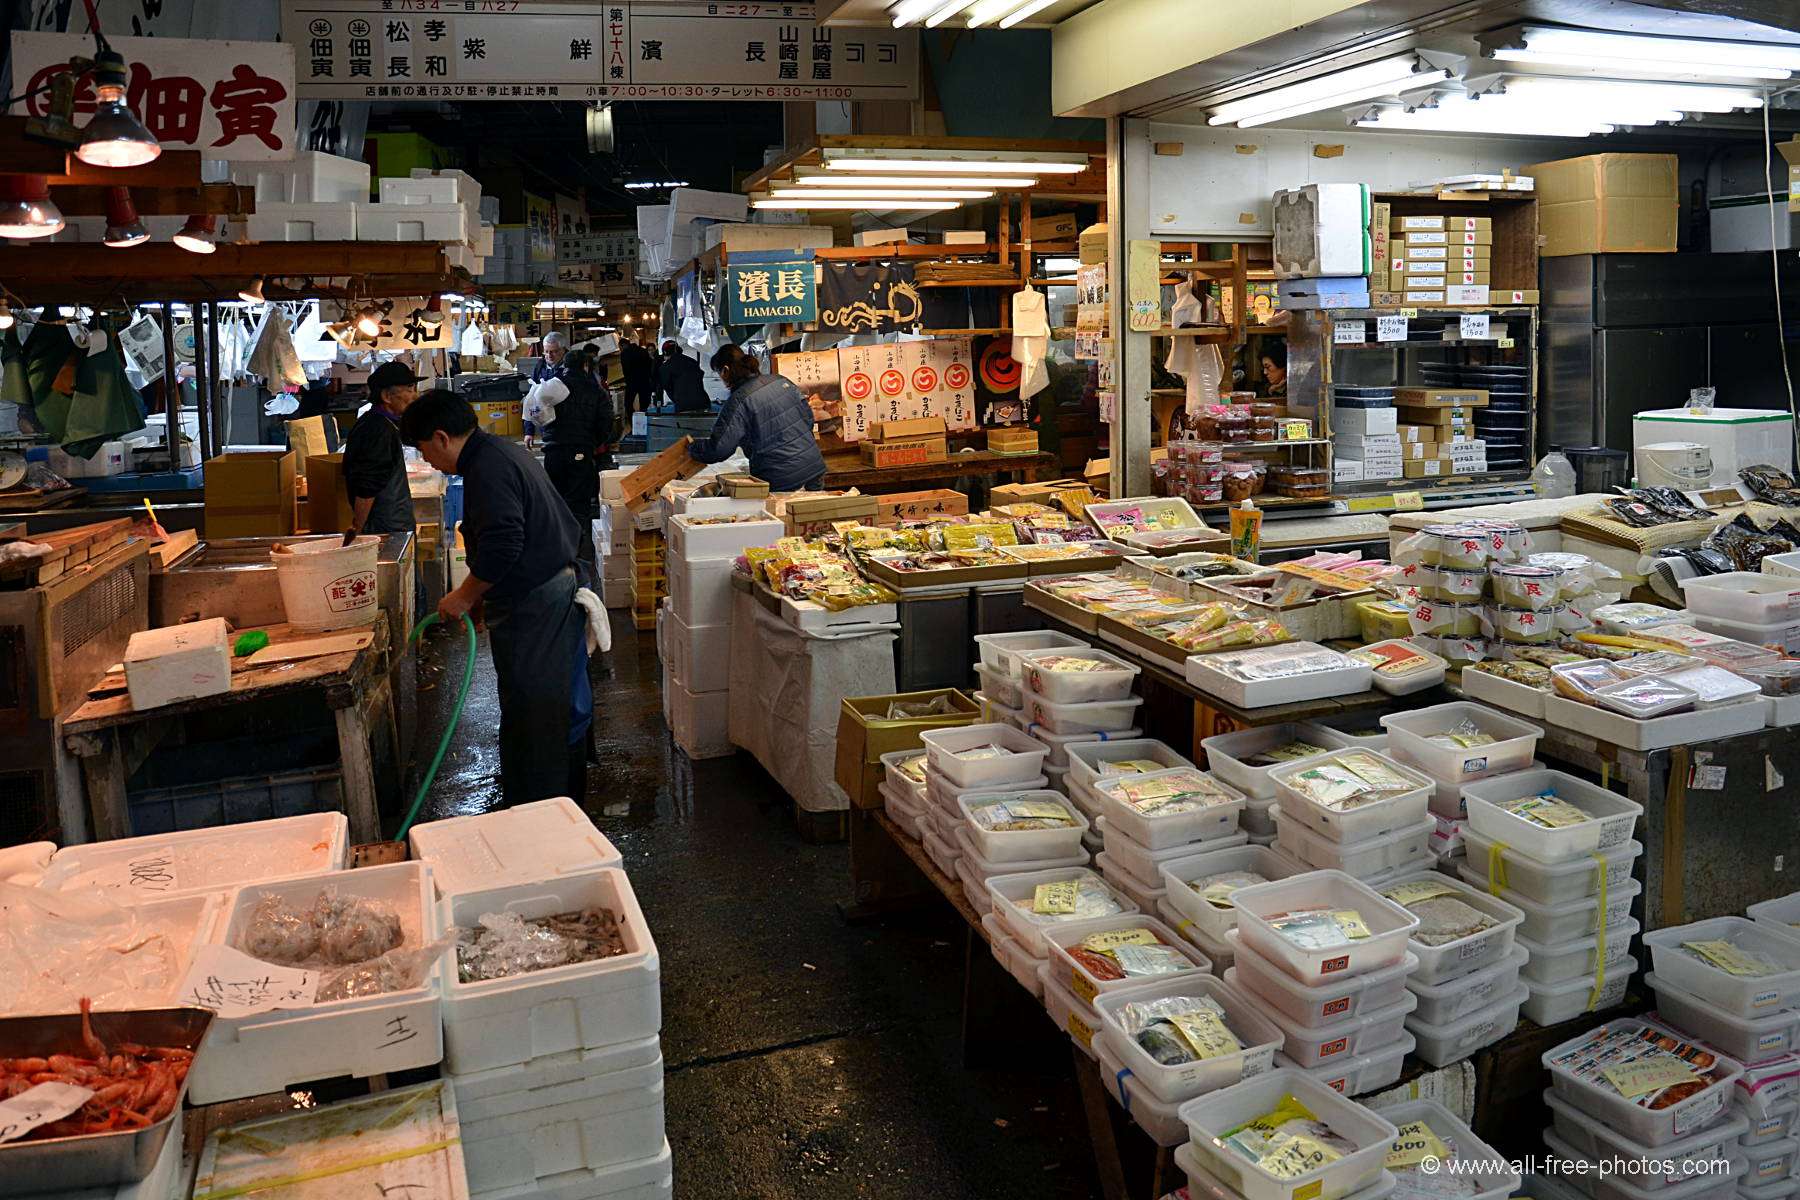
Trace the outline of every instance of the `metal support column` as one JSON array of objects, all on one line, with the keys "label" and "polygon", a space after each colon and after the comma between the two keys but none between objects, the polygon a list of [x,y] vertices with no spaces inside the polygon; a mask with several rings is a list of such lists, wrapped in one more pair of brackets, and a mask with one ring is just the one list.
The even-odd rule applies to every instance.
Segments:
[{"label": "metal support column", "polygon": [[165,436],[172,471],[180,469],[181,461],[179,453],[182,400],[175,352],[172,302],[166,301],[162,304],[161,323],[164,347],[164,365],[163,384],[165,427]]},{"label": "metal support column", "polygon": [[1153,151],[1144,121],[1111,117],[1107,121],[1109,309],[1108,325],[1114,356],[1117,409],[1110,433],[1111,493],[1114,498],[1147,495],[1150,490],[1149,454],[1152,437],[1151,370],[1152,336],[1129,330],[1128,268],[1130,242],[1150,236],[1149,160]]},{"label": "metal support column", "polygon": [[229,442],[228,386],[221,383],[219,338],[218,305],[216,301],[209,301],[206,306],[208,331],[207,342],[209,361],[209,413],[211,417],[216,448],[222,453]]},{"label": "metal support column", "polygon": [[201,459],[208,462],[217,449],[214,442],[210,398],[211,391],[208,370],[207,331],[203,316],[203,305],[197,301],[191,309],[195,341],[194,355],[198,432]]}]

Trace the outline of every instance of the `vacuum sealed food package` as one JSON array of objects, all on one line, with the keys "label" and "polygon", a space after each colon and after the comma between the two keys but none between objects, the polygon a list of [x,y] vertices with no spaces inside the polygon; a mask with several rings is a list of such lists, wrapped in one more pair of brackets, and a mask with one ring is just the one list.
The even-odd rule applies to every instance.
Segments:
[{"label": "vacuum sealed food package", "polygon": [[1243,765],[1250,767],[1263,767],[1276,766],[1325,753],[1330,748],[1316,745],[1299,739],[1295,739],[1255,753],[1243,759]]},{"label": "vacuum sealed food package", "polygon": [[1242,798],[1211,777],[1195,769],[1176,769],[1141,778],[1129,776],[1105,779],[1097,788],[1101,793],[1115,797],[1145,816],[1163,816],[1196,811],[1238,802]]},{"label": "vacuum sealed food package", "polygon": [[1068,954],[1096,980],[1102,982],[1141,978],[1146,979],[1193,970],[1195,963],[1166,943],[1153,931],[1144,927],[1094,933],[1066,949]]},{"label": "vacuum sealed food package", "polygon": [[1074,827],[1078,823],[1063,805],[1054,801],[1032,797],[1013,796],[969,803],[970,818],[981,828],[990,832],[1009,832],[1066,828]]},{"label": "vacuum sealed food package", "polygon": [[1167,639],[1180,648],[1194,654],[1205,654],[1231,649],[1278,645],[1292,640],[1292,634],[1275,619],[1261,619],[1233,621],[1221,626],[1196,630],[1192,626],[1168,632]]},{"label": "vacuum sealed food package", "polygon": [[1407,910],[1419,919],[1419,926],[1408,936],[1425,946],[1439,946],[1462,940],[1498,924],[1493,917],[1475,908],[1459,896],[1456,888],[1434,880],[1415,880],[1391,886],[1382,890],[1384,896]]},{"label": "vacuum sealed food package", "polygon": [[1276,1108],[1227,1133],[1221,1141],[1226,1148],[1278,1178],[1297,1178],[1353,1152],[1356,1148],[1353,1142],[1337,1134],[1293,1095],[1285,1095]]},{"label": "vacuum sealed food package", "polygon": [[1286,776],[1283,785],[1322,808],[1335,812],[1347,812],[1419,788],[1419,784],[1398,771],[1377,755],[1369,751],[1347,750],[1330,756],[1306,769]]},{"label": "vacuum sealed food package", "polygon": [[1533,688],[1547,689],[1550,685],[1550,671],[1548,667],[1526,660],[1498,660],[1472,664],[1467,669],[1493,675],[1498,678]]},{"label": "vacuum sealed food package", "polygon": [[306,908],[296,908],[274,893],[264,893],[256,903],[241,949],[262,961],[291,966],[321,966],[355,964],[375,959],[399,946],[404,938],[399,916],[392,909],[362,897],[346,896],[328,886]]},{"label": "vacuum sealed food package", "polygon": [[1687,955],[1734,976],[1752,978],[1791,973],[1793,968],[1753,948],[1739,944],[1728,937],[1720,939],[1685,941],[1680,944],[1680,950]]},{"label": "vacuum sealed food package", "polygon": [[1056,922],[1086,920],[1115,915],[1125,911],[1113,891],[1097,877],[1088,877],[1037,884],[1030,900],[1022,905],[1036,918]]},{"label": "vacuum sealed food package", "polygon": [[1573,664],[1563,664],[1551,669],[1552,685],[1558,695],[1585,703],[1594,703],[1596,694],[1603,688],[1632,678],[1611,662],[1596,659]]},{"label": "vacuum sealed food package", "polygon": [[1541,828],[1554,829],[1583,824],[1594,818],[1588,812],[1558,797],[1553,789],[1501,802],[1498,806],[1502,810]]},{"label": "vacuum sealed food package", "polygon": [[1457,725],[1446,731],[1430,735],[1426,740],[1451,748],[1464,749],[1492,744],[1498,739],[1482,730],[1472,718],[1464,718]]},{"label": "vacuum sealed food package", "polygon": [[1267,877],[1255,872],[1246,870],[1231,870],[1202,876],[1187,881],[1189,885],[1210,907],[1228,912],[1234,910],[1232,896],[1237,890],[1270,881]]},{"label": "vacuum sealed food package", "polygon": [[1243,1050],[1243,1043],[1231,1029],[1224,1009],[1212,998],[1204,996],[1171,996],[1123,1004],[1117,1011],[1117,1018],[1124,1031],[1160,1065],[1173,1066],[1219,1057]]},{"label": "vacuum sealed food package", "polygon": [[1648,719],[1694,706],[1699,697],[1691,690],[1660,676],[1639,676],[1601,688],[1594,695],[1596,703],[1635,719]]},{"label": "vacuum sealed food package", "polygon": [[1456,1137],[1440,1137],[1427,1122],[1421,1120],[1398,1126],[1398,1135],[1384,1163],[1385,1168],[1395,1179],[1395,1190],[1389,1195],[1404,1200],[1452,1200],[1456,1197],[1473,1196],[1484,1190],[1480,1176],[1469,1169],[1483,1164],[1464,1161]]},{"label": "vacuum sealed food package", "polygon": [[1603,1028],[1546,1061],[1549,1068],[1565,1070],[1583,1082],[1624,1098],[1629,1103],[1652,1111],[1678,1104],[1727,1076],[1715,1054],[1701,1045],[1653,1028]]},{"label": "vacuum sealed food package", "polygon": [[1285,650],[1281,647],[1271,647],[1226,653],[1210,658],[1207,665],[1235,678],[1248,682],[1255,682],[1293,678],[1326,671],[1339,670],[1351,664],[1348,658],[1337,651],[1314,645],[1309,648]]},{"label": "vacuum sealed food package", "polygon": [[1371,936],[1368,926],[1358,911],[1347,909],[1312,908],[1291,911],[1264,917],[1265,921],[1274,931],[1300,949],[1310,951],[1337,949]]}]

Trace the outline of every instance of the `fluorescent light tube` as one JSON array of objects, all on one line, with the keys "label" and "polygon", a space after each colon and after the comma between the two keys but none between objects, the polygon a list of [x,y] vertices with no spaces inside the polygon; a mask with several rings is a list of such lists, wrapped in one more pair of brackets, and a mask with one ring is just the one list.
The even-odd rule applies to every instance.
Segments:
[{"label": "fluorescent light tube", "polygon": [[921,201],[899,202],[889,200],[867,201],[806,199],[771,199],[752,200],[751,207],[759,209],[804,211],[809,210],[834,211],[905,211],[938,212],[953,210],[961,206],[958,201]]},{"label": "fluorescent light tube", "polygon": [[1077,174],[1088,169],[1088,157],[1084,154],[1046,154],[997,150],[968,152],[887,150],[865,153],[843,148],[827,148],[824,152],[824,167],[830,171],[908,174],[990,174],[1015,171],[1033,174]]},{"label": "fluorescent light tube", "polygon": [[1342,70],[1335,71],[1218,106],[1208,113],[1209,125],[1236,124],[1248,126],[1347,104],[1357,100],[1395,94],[1448,79],[1448,71],[1435,68],[1414,50]]},{"label": "fluorescent light tube", "polygon": [[951,0],[928,15],[924,22],[925,28],[935,28],[944,21],[969,7],[975,0]]},{"label": "fluorescent light tube", "polygon": [[772,185],[767,191],[771,197],[789,199],[804,199],[808,198],[885,201],[897,202],[912,199],[932,201],[941,200],[981,200],[990,198],[995,194],[990,190],[947,188],[909,189],[905,190],[857,189],[826,189],[789,187]]},{"label": "fluorescent light tube", "polygon": [[1521,25],[1483,35],[1478,39],[1497,60],[1629,71],[1665,71],[1680,77],[1704,76],[1783,81],[1800,69],[1800,45],[1655,36],[1566,27]]},{"label": "fluorescent light tube", "polygon": [[1013,27],[1051,5],[1056,0],[1029,0],[1027,2],[1000,19],[998,23],[998,29],[1008,29]]},{"label": "fluorescent light tube", "polygon": [[1039,180],[1030,176],[957,176],[949,178],[942,176],[909,176],[857,175],[841,172],[829,172],[814,174],[800,174],[792,181],[794,185],[810,187],[855,187],[875,189],[901,189],[923,187],[927,188],[948,186],[993,189],[1025,189],[1035,187]]}]

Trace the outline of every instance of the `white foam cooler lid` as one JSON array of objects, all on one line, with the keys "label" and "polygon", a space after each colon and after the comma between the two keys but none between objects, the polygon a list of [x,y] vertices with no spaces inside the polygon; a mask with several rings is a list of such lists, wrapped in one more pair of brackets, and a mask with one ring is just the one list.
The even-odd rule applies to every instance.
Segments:
[{"label": "white foam cooler lid", "polygon": [[604,867],[622,868],[622,855],[570,798],[553,798],[485,814],[447,819],[413,827],[408,837],[413,857],[431,864],[440,897],[533,881]]}]

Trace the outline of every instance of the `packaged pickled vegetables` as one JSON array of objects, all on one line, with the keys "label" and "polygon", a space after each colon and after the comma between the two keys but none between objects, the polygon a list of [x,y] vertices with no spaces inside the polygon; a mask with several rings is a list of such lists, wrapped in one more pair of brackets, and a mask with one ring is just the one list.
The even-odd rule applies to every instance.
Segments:
[{"label": "packaged pickled vegetables", "polygon": [[1453,728],[1430,736],[1427,740],[1439,745],[1455,748],[1464,749],[1493,744],[1497,739],[1483,731],[1479,727],[1471,718],[1465,718]]},{"label": "packaged pickled vegetables", "polygon": [[1124,909],[1113,892],[1101,879],[1086,877],[1037,885],[1027,908],[1033,917],[1054,922],[1094,919],[1119,914]]},{"label": "packaged pickled vegetables", "polygon": [[1014,752],[1006,747],[989,743],[953,752],[954,757],[963,761],[984,761],[1013,756]]},{"label": "packaged pickled vegetables", "polygon": [[1312,803],[1333,812],[1348,812],[1416,789],[1420,786],[1373,752],[1351,750],[1338,753],[1284,778],[1284,785]]},{"label": "packaged pickled vegetables", "polygon": [[1698,698],[1693,691],[1660,676],[1640,676],[1604,687],[1595,693],[1594,698],[1598,704],[1636,719],[1647,719],[1692,706]]},{"label": "packaged pickled vegetables", "polygon": [[895,765],[896,770],[908,779],[921,784],[926,781],[928,755],[920,753],[899,760]]},{"label": "packaged pickled vegetables", "polygon": [[1291,648],[1277,646],[1230,651],[1210,657],[1207,666],[1247,683],[1284,679],[1337,670],[1353,665],[1346,655],[1308,642]]},{"label": "packaged pickled vegetables", "polygon": [[1092,934],[1066,951],[1095,981],[1108,982],[1131,978],[1152,978],[1195,969],[1195,964],[1146,927]]},{"label": "packaged pickled vegetables", "polygon": [[1150,759],[1124,759],[1118,760],[1102,761],[1097,764],[1097,775],[1144,773],[1164,770],[1167,764],[1163,764]]},{"label": "packaged pickled vegetables", "polygon": [[1245,766],[1263,767],[1280,765],[1326,753],[1328,748],[1296,739],[1251,755],[1243,760]]},{"label": "packaged pickled vegetables", "polygon": [[990,832],[1005,832],[1070,828],[1077,824],[1071,813],[1059,802],[1041,798],[1014,796],[989,801],[971,802],[969,806],[971,819],[981,828]]},{"label": "packaged pickled vegetables", "polygon": [[1462,940],[1498,924],[1493,918],[1460,898],[1456,888],[1438,880],[1413,880],[1383,889],[1383,895],[1416,916],[1421,923],[1409,936],[1425,946],[1439,946]]},{"label": "packaged pickled vegetables", "polygon": [[1275,1109],[1225,1134],[1222,1140],[1224,1146],[1268,1173],[1283,1179],[1294,1179],[1314,1171],[1354,1151],[1354,1144],[1336,1133],[1294,1096],[1286,1094]]},{"label": "packaged pickled vegetables", "polygon": [[1391,641],[1375,646],[1367,646],[1349,651],[1348,656],[1354,661],[1371,666],[1377,674],[1388,678],[1403,679],[1433,671],[1439,664],[1409,643],[1402,641]]},{"label": "packaged pickled vegetables", "polygon": [[1733,976],[1754,978],[1790,972],[1793,968],[1751,948],[1739,945],[1728,939],[1722,939],[1681,942],[1680,948],[1683,952]]},{"label": "packaged pickled vegetables", "polygon": [[1040,655],[1030,660],[1035,669],[1057,673],[1090,673],[1117,672],[1119,668],[1102,660],[1068,655]]},{"label": "packaged pickled vegetables", "polygon": [[1236,802],[1242,798],[1208,775],[1194,769],[1179,769],[1147,777],[1127,775],[1108,779],[1100,785],[1100,791],[1117,798],[1145,816],[1158,817],[1203,810]]},{"label": "packaged pickled vegetables", "polygon": [[1652,1028],[1602,1028],[1547,1061],[1550,1068],[1566,1070],[1583,1081],[1623,1097],[1631,1104],[1653,1111],[1667,1108],[1702,1092],[1724,1076],[1715,1055],[1703,1046]]},{"label": "packaged pickled vegetables", "polygon": [[1466,669],[1488,674],[1529,687],[1547,689],[1551,678],[1549,668],[1534,662],[1522,660],[1490,661],[1473,664]]},{"label": "packaged pickled vegetables", "polygon": [[1195,630],[1190,627],[1172,631],[1165,638],[1190,653],[1203,654],[1232,649],[1278,645],[1291,640],[1291,635],[1280,622],[1272,619],[1236,621],[1211,629]]},{"label": "packaged pickled vegetables", "polygon": [[1558,695],[1585,703],[1595,703],[1594,696],[1603,688],[1631,678],[1612,663],[1597,659],[1574,664],[1565,664],[1552,668],[1552,684]]},{"label": "packaged pickled vegetables", "polygon": [[1268,882],[1268,878],[1255,872],[1244,870],[1230,870],[1200,877],[1189,881],[1189,885],[1210,907],[1226,911],[1233,910],[1232,896],[1238,889]]},{"label": "packaged pickled vegetables", "polygon": [[1650,651],[1636,654],[1618,663],[1618,668],[1629,675],[1666,674],[1701,665],[1701,660],[1694,656],[1676,651]]},{"label": "packaged pickled vegetables", "polygon": [[1236,1053],[1243,1048],[1242,1042],[1230,1028],[1225,1010],[1212,998],[1204,996],[1172,996],[1122,1005],[1116,1015],[1124,1031],[1160,1065],[1175,1066]]},{"label": "packaged pickled vegetables", "polygon": [[1500,809],[1542,828],[1553,829],[1579,825],[1594,818],[1584,810],[1559,798],[1552,789],[1539,793],[1521,797],[1499,804]]},{"label": "packaged pickled vegetables", "polygon": [[1357,910],[1333,910],[1326,907],[1291,911],[1264,918],[1273,930],[1302,950],[1313,951],[1346,947],[1371,935],[1364,920]]}]

